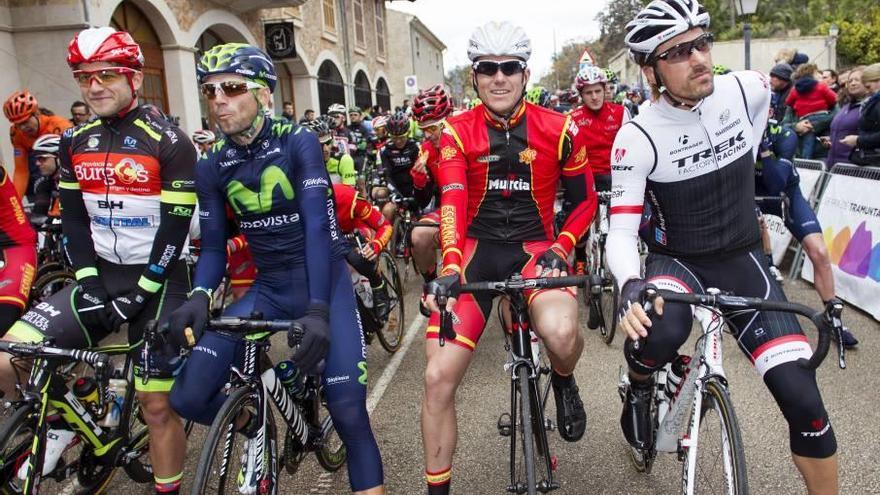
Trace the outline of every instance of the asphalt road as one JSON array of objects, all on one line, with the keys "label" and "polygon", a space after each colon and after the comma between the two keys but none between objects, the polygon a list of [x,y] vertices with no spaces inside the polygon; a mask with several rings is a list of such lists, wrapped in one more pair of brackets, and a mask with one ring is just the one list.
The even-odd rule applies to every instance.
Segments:
[{"label": "asphalt road", "polygon": [[[562,487],[556,494],[665,494],[677,491],[682,465],[671,455],[661,455],[650,475],[639,474],[631,466],[618,421],[621,405],[616,388],[619,367],[624,363],[619,335],[610,347],[603,344],[596,332],[583,327],[587,347],[575,373],[588,414],[588,428],[584,439],[571,445],[552,432],[551,449],[558,458],[557,477]],[[407,300],[407,339],[412,345],[391,357],[375,341],[368,350],[371,419],[382,453],[388,492],[394,494],[425,494],[419,415],[424,364],[424,319],[418,315],[414,279],[411,275]],[[876,397],[880,360],[871,357],[880,353],[880,327],[875,320],[852,308],[847,308],[844,321],[861,341],[858,351],[848,353],[848,370],[838,370],[832,353],[819,372],[820,385],[839,443],[841,490],[843,494],[880,493],[880,471],[875,467],[880,450],[880,408]],[[496,432],[497,417],[509,408],[509,381],[502,367],[506,358],[500,329],[494,316],[476,351],[476,357],[457,395],[459,443],[454,465],[453,492],[460,494],[502,494],[507,483],[508,440]],[[752,493],[781,495],[806,493],[789,455],[787,425],[756,372],[728,335],[724,342],[726,354],[725,366],[746,449],[748,476]],[[340,494],[349,492],[345,469],[333,474],[323,473],[313,457],[307,458],[294,478],[284,473],[280,493]],[[789,281],[784,288],[790,299],[819,308],[820,301],[809,284]],[[192,475],[206,429],[196,427],[188,447],[185,490]],[[152,493],[150,485],[133,485],[120,470],[109,493]],[[380,381],[389,384],[380,396],[376,386]],[[552,404],[548,416],[556,417]],[[808,330],[813,341],[816,333]]]}]

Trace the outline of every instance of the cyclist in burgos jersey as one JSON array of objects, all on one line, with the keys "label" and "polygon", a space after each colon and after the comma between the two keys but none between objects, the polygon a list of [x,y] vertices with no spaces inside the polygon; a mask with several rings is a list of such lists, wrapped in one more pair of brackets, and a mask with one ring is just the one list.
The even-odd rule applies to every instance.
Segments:
[{"label": "cyclist in burgos jersey", "polygon": [[[29,342],[52,338],[59,347],[78,349],[96,346],[103,338],[128,323],[128,341],[133,347],[139,406],[150,432],[150,454],[157,493],[178,494],[186,448],[184,426],[168,405],[168,394],[174,379],[174,360],[179,348],[154,349],[146,363],[140,349],[143,328],[150,319],[162,321],[184,300],[189,286],[186,264],[181,258],[196,200],[193,173],[197,151],[183,132],[138,104],[137,91],[143,81],[143,54],[129,34],[105,27],[83,30],[69,43],[67,60],[80,87],[82,96],[99,118],[65,131],[60,142],[60,199],[63,206],[61,214],[65,248],[78,282],[67,287],[31,309],[11,328],[5,339]],[[53,469],[61,452],[74,437],[74,432],[60,428],[49,434],[43,468],[44,475]],[[16,373],[5,354],[0,358],[0,372],[7,397],[13,397]],[[151,377],[146,384],[140,377]]]},{"label": "cyclist in burgos jersey", "polygon": [[[754,166],[770,103],[769,81],[762,74],[748,71],[713,77],[708,12],[693,0],[654,0],[627,25],[626,42],[655,93],[654,103],[620,129],[612,151],[612,175],[614,190],[608,248],[608,264],[621,285],[621,328],[629,339],[646,338],[638,354],[627,353],[630,380],[620,421],[626,440],[637,449],[651,449],[653,429],[650,423],[652,373],[674,358],[692,329],[692,309],[687,305],[657,302],[650,318],[638,302],[646,283],[681,292],[705,292],[710,286],[741,295],[782,301],[786,298],[770,273],[761,249],[759,228],[754,209]],[[798,366],[797,359],[812,355],[809,344],[795,317],[787,313],[753,311],[730,318],[739,346],[752,361],[777,402],[789,426],[790,450],[810,493],[837,494],[837,461],[835,436],[817,386],[815,371]],[[644,200],[653,210],[645,235],[649,253],[642,279],[637,238]]]},{"label": "cyclist in burgos jersey", "polygon": [[[422,426],[429,494],[449,494],[452,456],[456,445],[455,392],[472,358],[472,353],[487,321],[494,298],[464,294],[455,301],[460,281],[503,280],[517,272],[527,276],[557,276],[568,271],[567,260],[571,250],[592,220],[597,203],[584,144],[570,118],[524,101],[531,44],[523,30],[508,23],[491,22],[476,29],[470,39],[468,53],[474,72],[472,81],[483,104],[467,112],[448,118],[440,142],[439,186],[441,191],[441,242],[443,266],[440,276],[428,285],[426,304],[434,312],[429,320]],[[577,304],[573,290],[548,290],[529,295],[531,320],[547,347],[553,369],[551,376],[561,437],[568,441],[578,441],[586,428],[586,416],[573,373],[584,344],[577,325]],[[438,346],[439,313],[436,296],[450,296],[446,308],[454,312],[456,338],[443,347]],[[575,206],[558,237],[553,232],[553,205],[560,182],[564,185],[566,197]]]},{"label": "cyclist in burgos jersey", "polygon": [[[224,135],[198,163],[196,172],[202,249],[195,269],[194,288],[188,301],[170,316],[171,337],[178,343],[189,343],[186,329],[191,328],[198,342],[179,375],[171,396],[172,405],[182,416],[209,425],[227,398],[223,388],[228,379],[230,366],[243,360],[243,338],[205,330],[212,291],[219,285],[226,268],[226,204],[232,208],[240,231],[244,234],[257,267],[257,277],[247,294],[224,310],[224,315],[243,317],[259,312],[266,320],[297,319],[306,331],[292,361],[306,374],[316,374],[324,361],[323,388],[333,423],[347,449],[348,480],[353,491],[372,495],[384,493],[382,463],[366,410],[366,365],[364,339],[357,313],[350,275],[335,246],[340,240],[328,176],[317,136],[306,128],[264,115],[277,81],[273,65],[266,54],[252,45],[232,43],[214,47],[203,55],[196,69],[203,94]],[[260,485],[257,457],[261,451],[256,429],[248,427],[250,417],[241,417],[246,444],[246,459],[237,479],[240,493],[255,493]]]}]

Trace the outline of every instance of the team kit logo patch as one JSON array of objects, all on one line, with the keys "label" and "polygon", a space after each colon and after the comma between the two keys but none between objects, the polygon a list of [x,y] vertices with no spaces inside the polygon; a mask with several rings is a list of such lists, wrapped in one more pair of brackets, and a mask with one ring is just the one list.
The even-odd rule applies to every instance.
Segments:
[{"label": "team kit logo patch", "polygon": [[444,160],[449,160],[457,155],[457,151],[454,147],[446,145],[441,150],[441,158]]},{"label": "team kit logo patch", "polygon": [[527,148],[519,153],[519,161],[522,163],[530,166],[535,159],[537,155],[537,151],[531,148]]}]

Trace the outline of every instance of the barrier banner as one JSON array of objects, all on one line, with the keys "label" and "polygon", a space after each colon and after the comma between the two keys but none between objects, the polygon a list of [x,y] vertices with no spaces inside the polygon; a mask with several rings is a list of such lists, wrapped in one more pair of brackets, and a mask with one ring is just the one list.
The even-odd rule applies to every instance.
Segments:
[{"label": "barrier banner", "polygon": [[[763,217],[768,229],[774,263],[779,267],[793,238],[791,234],[784,225],[780,217],[773,215],[764,215]],[[800,188],[803,195],[809,202],[816,187],[823,174],[822,170],[802,167],[798,167],[796,161],[795,165],[800,179]]]},{"label": "barrier banner", "polygon": [[[875,319],[880,320],[880,195],[878,191],[880,181],[855,176],[832,174],[820,200],[817,214],[832,264],[837,296],[871,314]],[[813,283],[813,265],[806,258],[801,275],[805,279]]]}]

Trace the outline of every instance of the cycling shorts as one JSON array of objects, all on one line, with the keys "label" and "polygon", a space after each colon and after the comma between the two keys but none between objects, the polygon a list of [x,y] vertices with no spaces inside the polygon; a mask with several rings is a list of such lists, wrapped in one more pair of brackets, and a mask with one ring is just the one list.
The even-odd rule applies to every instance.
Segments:
[{"label": "cycling shorts", "polygon": [[[708,288],[715,288],[744,297],[758,297],[770,300],[785,301],[785,294],[770,274],[766,258],[759,247],[745,253],[722,259],[704,260],[688,260],[655,253],[649,254],[646,261],[646,280],[659,288],[688,293],[705,293]],[[795,316],[789,313],[761,311],[748,311],[728,319],[730,328],[734,333],[740,348],[751,359],[761,376],[773,367],[811,355],[810,346]],[[652,325],[640,359],[644,364],[653,368],[658,368],[673,359],[688,337],[692,326],[693,315],[691,306],[667,302],[662,319],[652,315]]]},{"label": "cycling shorts", "polygon": [[[131,354],[135,359],[135,375],[139,377],[146,375],[151,378],[145,386],[140,378],[135,381],[136,390],[151,392],[166,392],[170,390],[174,380],[173,376],[178,362],[179,348],[167,344],[161,348],[150,349],[150,363],[143,362],[143,328],[149,320],[158,320],[160,325],[166,321],[169,315],[185,301],[189,290],[188,269],[184,261],[176,261],[168,266],[169,275],[162,289],[151,297],[143,311],[129,325],[128,342],[132,347]],[[79,285],[69,285],[32,308],[9,329],[9,334],[24,342],[33,342],[51,338],[56,346],[69,349],[84,349],[97,347],[103,339],[112,333],[108,328],[86,328],[81,325],[74,306],[75,292],[80,290]],[[98,271],[106,292],[111,299],[129,292],[135,288],[144,270],[145,265],[117,265],[98,258]]]},{"label": "cycling shorts", "polygon": [[597,192],[608,192],[612,190],[612,176],[609,174],[594,174],[594,182],[595,188]]},{"label": "cycling shorts", "polygon": [[[0,249],[0,300],[0,304],[16,305],[22,312],[27,308],[30,291],[35,276],[36,254],[34,246],[11,246]],[[0,329],[1,333],[6,329]]]},{"label": "cycling shorts", "polygon": [[[789,209],[785,218],[785,226],[800,243],[808,234],[821,233],[822,230],[815,213],[809,203],[804,197],[798,185],[792,187],[786,188],[785,192],[789,200]],[[760,202],[760,208],[762,213],[774,215],[782,217],[781,206],[780,202],[775,201],[771,202]]]},{"label": "cycling shorts", "polygon": [[[326,357],[322,381],[328,407],[336,428],[348,451],[347,463],[350,483],[354,491],[363,490],[382,484],[383,477],[381,459],[369,422],[366,406],[367,367],[365,342],[353,292],[351,278],[346,263],[332,260],[330,315],[330,348]],[[176,379],[170,398],[172,406],[182,417],[209,425],[227,397],[222,387],[229,381],[230,366],[243,367],[244,345],[241,338],[224,333],[208,331],[199,340]],[[306,269],[301,265],[284,270],[262,271],[244,296],[224,310],[224,316],[248,317],[259,312],[264,319],[295,319],[304,315],[309,302]],[[281,355],[290,356],[285,343]],[[286,338],[276,339],[275,343],[286,342]]]},{"label": "cycling shorts", "polygon": [[[505,280],[515,273],[522,273],[525,278],[535,277],[534,268],[539,258],[554,242],[550,240],[530,241],[519,243],[507,243],[467,238],[464,245],[463,260],[464,264],[463,281],[468,282]],[[452,312],[453,329],[457,335],[452,343],[473,351],[488,321],[495,295],[485,292],[476,294],[461,294]],[[427,339],[437,339],[439,335],[439,313],[433,313],[430,318],[426,334]],[[536,294],[544,290],[525,292],[527,299],[530,303]],[[576,298],[576,287],[549,290],[564,290]]]}]

